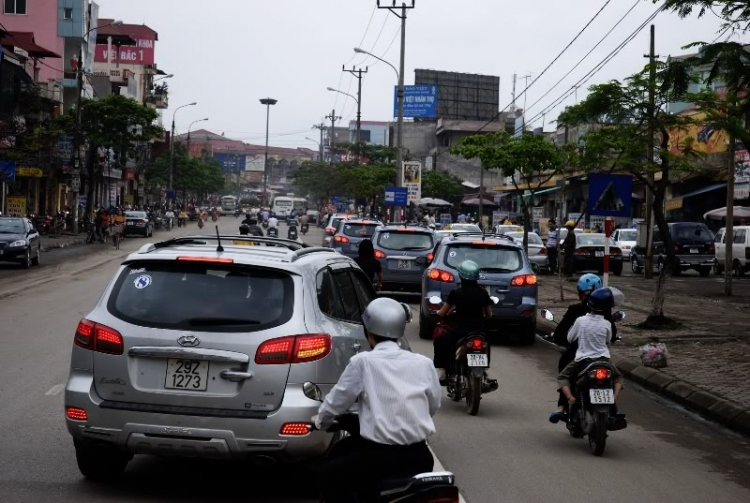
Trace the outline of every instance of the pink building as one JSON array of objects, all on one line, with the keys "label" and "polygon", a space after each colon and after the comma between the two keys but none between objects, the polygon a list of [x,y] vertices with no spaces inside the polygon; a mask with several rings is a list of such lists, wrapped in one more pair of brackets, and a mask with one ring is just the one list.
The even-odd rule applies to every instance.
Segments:
[{"label": "pink building", "polygon": [[[36,0],[32,2],[23,2],[25,13],[6,12],[21,7],[21,2],[4,2],[3,10],[0,16],[0,22],[10,32],[32,32],[36,44],[62,56],[65,48],[65,39],[58,34],[58,0]],[[63,71],[63,59],[48,58],[41,61],[45,64],[39,64],[37,81],[43,82],[62,79]]]}]

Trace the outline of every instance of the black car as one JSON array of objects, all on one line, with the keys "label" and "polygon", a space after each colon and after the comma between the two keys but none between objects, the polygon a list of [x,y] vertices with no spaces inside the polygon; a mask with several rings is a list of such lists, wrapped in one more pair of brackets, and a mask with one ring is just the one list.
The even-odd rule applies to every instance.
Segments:
[{"label": "black car", "polygon": [[[696,222],[679,222],[668,224],[670,234],[675,251],[677,262],[672,268],[672,274],[676,275],[693,268],[703,277],[709,276],[715,259],[715,252],[714,235],[705,224]],[[667,254],[658,229],[654,228],[652,257],[654,266],[660,273],[667,265]],[[645,267],[645,247],[635,246],[631,251],[631,266],[634,273],[641,273]]]},{"label": "black car", "polygon": [[0,217],[0,261],[13,262],[19,262],[23,268],[28,268],[32,265],[40,265],[41,246],[40,235],[31,222],[27,218],[9,217]]},{"label": "black car", "polygon": [[150,237],[153,233],[153,223],[149,218],[146,212],[142,211],[127,211],[125,214],[126,221],[123,234],[125,235],[132,234],[139,234],[145,237]]}]

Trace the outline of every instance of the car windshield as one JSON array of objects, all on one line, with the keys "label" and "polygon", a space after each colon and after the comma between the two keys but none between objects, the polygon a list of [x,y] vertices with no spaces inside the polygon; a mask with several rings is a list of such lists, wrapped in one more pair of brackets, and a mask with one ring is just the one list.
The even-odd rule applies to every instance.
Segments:
[{"label": "car windshield", "polygon": [[[581,234],[577,234],[576,237],[577,246],[605,246],[605,239],[606,239],[604,234],[588,234],[585,233]],[[609,246],[615,246],[614,241],[609,237]]]},{"label": "car windshield", "polygon": [[21,220],[1,219],[0,222],[0,234],[25,234],[24,226]]},{"label": "car windshield", "polygon": [[126,219],[127,218],[134,218],[143,219],[147,218],[147,216],[145,212],[136,212],[130,211],[132,212],[125,212]]},{"label": "car windshield", "polygon": [[405,251],[416,251],[432,249],[434,243],[432,234],[415,232],[393,231],[387,231],[381,233],[378,239],[378,246],[388,250]]},{"label": "car windshield", "polygon": [[675,225],[674,239],[679,240],[699,240],[712,241],[714,237],[710,231],[704,224],[690,224],[686,225]]},{"label": "car windshield", "polygon": [[362,238],[368,238],[372,236],[377,228],[377,224],[368,224],[346,223],[343,227],[343,232],[346,236]]},{"label": "car windshield", "polygon": [[125,267],[118,279],[108,302],[108,310],[115,316],[129,323],[146,327],[219,332],[247,332],[261,330],[281,325],[291,318],[293,309],[294,286],[291,277],[286,273],[264,269],[208,264],[179,263],[170,261],[131,264]]},{"label": "car windshield", "polygon": [[618,239],[620,241],[636,241],[637,237],[637,232],[634,230],[621,230],[619,234]]},{"label": "car windshield", "polygon": [[[528,243],[535,245],[542,245],[543,243],[541,239],[537,234],[533,233],[528,233]],[[510,232],[505,234],[512,238],[516,241],[521,242],[523,241],[523,232]]]},{"label": "car windshield", "polygon": [[470,243],[464,244],[456,244],[449,247],[446,254],[445,264],[455,270],[464,260],[471,260],[477,263],[482,270],[490,272],[513,272],[522,268],[523,264],[522,253],[520,249],[500,246],[493,247],[483,246],[475,246]]}]

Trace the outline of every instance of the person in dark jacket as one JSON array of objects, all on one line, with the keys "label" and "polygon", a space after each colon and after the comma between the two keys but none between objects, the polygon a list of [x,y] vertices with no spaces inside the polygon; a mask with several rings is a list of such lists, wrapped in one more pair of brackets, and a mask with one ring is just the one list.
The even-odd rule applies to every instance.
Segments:
[{"label": "person in dark jacket", "polygon": [[[570,329],[578,318],[585,316],[588,312],[587,302],[590,295],[593,291],[602,288],[602,282],[598,275],[592,274],[584,274],[579,280],[577,286],[580,302],[569,306],[563,318],[556,328],[554,334],[554,342],[565,349],[560,358],[558,365],[558,372],[562,371],[566,366],[574,360],[578,347],[577,343],[568,343],[567,336]],[[549,422],[558,423],[563,417],[567,408],[568,400],[560,391],[558,401],[558,409],[550,415]],[[617,340],[617,330],[610,311],[603,316],[612,323],[613,340]]]},{"label": "person in dark jacket", "polygon": [[567,230],[567,234],[562,244],[564,255],[564,273],[567,277],[571,277],[574,272],[574,256],[576,248],[575,222],[570,220],[565,223],[565,227]]},{"label": "person in dark jacket", "polygon": [[373,243],[370,239],[365,239],[360,244],[358,248],[358,257],[354,259],[358,266],[364,271],[368,278],[374,285],[376,290],[380,291],[382,289],[383,281],[382,267],[379,261],[375,256]]}]

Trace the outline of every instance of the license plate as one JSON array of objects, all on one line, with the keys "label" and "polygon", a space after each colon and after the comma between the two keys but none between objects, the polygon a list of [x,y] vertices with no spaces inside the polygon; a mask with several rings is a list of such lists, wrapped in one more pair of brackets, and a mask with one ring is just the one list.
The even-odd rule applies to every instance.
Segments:
[{"label": "license plate", "polygon": [[165,386],[166,389],[177,389],[193,391],[205,391],[207,388],[209,362],[205,361],[173,359],[169,359],[167,363]]},{"label": "license plate", "polygon": [[614,393],[612,389],[590,389],[590,400],[592,404],[615,404]]},{"label": "license plate", "polygon": [[604,257],[604,251],[595,251],[595,257]]},{"label": "license plate", "polygon": [[699,253],[699,249],[697,248],[690,248],[690,253],[693,254],[697,254]]},{"label": "license plate", "polygon": [[467,354],[467,365],[470,367],[488,367],[488,361],[487,354]]},{"label": "license plate", "polygon": [[398,269],[404,270],[408,270],[411,269],[411,261],[405,260],[399,260],[397,265]]}]

